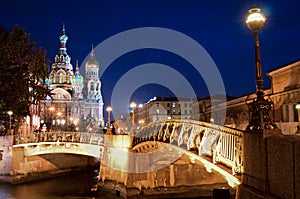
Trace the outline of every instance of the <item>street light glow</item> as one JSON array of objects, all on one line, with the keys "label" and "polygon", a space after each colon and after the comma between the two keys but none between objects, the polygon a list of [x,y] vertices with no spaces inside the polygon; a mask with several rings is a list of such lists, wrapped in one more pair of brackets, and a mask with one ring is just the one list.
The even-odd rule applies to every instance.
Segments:
[{"label": "street light glow", "polygon": [[261,13],[259,8],[253,8],[248,11],[249,13],[248,17],[247,15],[246,23],[249,29],[254,30],[252,31],[257,31],[262,28],[266,20],[266,17]]},{"label": "street light glow", "polygon": [[106,134],[111,135],[112,133],[110,126],[110,113],[112,110],[111,106],[108,106],[106,109],[106,110],[108,114],[107,130]]},{"label": "street light glow", "polygon": [[247,18],[246,23],[249,23],[255,21],[261,21],[265,22],[266,19],[265,18],[261,13],[254,13],[250,14]]},{"label": "street light glow", "polygon": [[11,115],[14,113],[12,111],[8,111],[7,113],[9,116],[9,130],[11,130]]},{"label": "street light glow", "polygon": [[109,105],[106,109],[107,112],[111,112],[112,110],[112,109]]},{"label": "street light glow", "polygon": [[136,103],[135,102],[131,102],[130,105],[130,107],[133,108],[131,109],[136,108]]},{"label": "street light glow", "polygon": [[136,107],[137,106],[135,102],[131,102],[130,105],[130,106],[132,110],[132,127],[133,133],[135,131],[134,122],[135,122],[134,111],[134,110]]}]

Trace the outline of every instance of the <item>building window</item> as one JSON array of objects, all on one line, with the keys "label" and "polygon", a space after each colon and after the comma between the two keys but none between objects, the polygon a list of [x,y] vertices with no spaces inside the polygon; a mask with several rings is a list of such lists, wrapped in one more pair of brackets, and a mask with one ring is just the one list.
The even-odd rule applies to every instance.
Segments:
[{"label": "building window", "polygon": [[63,74],[61,72],[59,75],[59,83],[63,83]]},{"label": "building window", "polygon": [[167,103],[167,107],[170,107],[170,103]]},{"label": "building window", "polygon": [[175,108],[176,106],[175,102],[174,104],[173,102],[172,107]]}]

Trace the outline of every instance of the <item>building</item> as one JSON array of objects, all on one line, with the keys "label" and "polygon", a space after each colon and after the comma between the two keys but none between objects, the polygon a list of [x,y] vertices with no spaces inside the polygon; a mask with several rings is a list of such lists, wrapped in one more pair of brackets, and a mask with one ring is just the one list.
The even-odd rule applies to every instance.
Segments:
[{"label": "building", "polygon": [[[271,88],[264,90],[265,98],[269,98],[274,104],[274,110],[271,114],[272,118],[274,118],[274,121],[284,134],[293,134],[297,131],[297,127],[300,123],[300,112],[299,114],[300,108],[300,61],[296,61],[292,63],[273,70],[266,74],[271,78]],[[251,93],[251,94],[237,98],[233,100],[228,101],[226,105],[226,112],[225,125],[242,130],[245,130],[249,122],[249,112],[247,104],[257,97],[255,93]]]},{"label": "building", "polygon": [[268,75],[271,79],[271,98],[274,103],[274,119],[280,129],[287,133],[295,133],[299,124],[299,120],[300,112],[299,114],[300,94],[300,62],[299,60],[292,63],[282,67],[273,70],[268,73]]},{"label": "building", "polygon": [[104,125],[103,114],[103,103],[101,91],[101,82],[98,75],[100,65],[95,56],[93,47],[89,58],[85,65],[85,79],[80,73],[78,63],[76,61],[76,70],[74,74],[73,70],[73,66],[71,63],[71,57],[67,54],[67,50],[66,46],[68,37],[65,33],[65,28],[63,27],[61,34],[59,37],[60,47],[52,65],[51,70],[47,84],[51,90],[52,96],[48,96],[46,100],[41,105],[41,123],[45,123],[48,129],[63,130],[95,131]]},{"label": "building", "polygon": [[194,103],[192,99],[178,99],[175,97],[162,98],[158,97],[154,97],[154,98],[150,100],[146,103],[138,106],[134,111],[135,117],[134,116],[134,121],[137,126],[142,126],[151,123],[164,120],[171,119],[192,119],[194,112],[193,114],[193,109],[192,104]]},{"label": "building", "polygon": [[[219,96],[214,96],[196,100],[188,99],[166,98],[155,97],[146,103],[135,108],[134,113],[134,123],[137,128],[158,121],[170,119],[189,119],[215,123],[242,130],[245,130],[249,123],[250,114],[248,105],[256,98],[256,93],[250,93],[250,94],[235,98],[230,96],[226,96],[227,101],[225,103],[221,100],[225,97]],[[273,102],[274,111],[270,113],[271,117],[284,134],[295,134],[298,128],[299,128],[298,132],[300,133],[300,60],[299,60],[268,72],[267,74],[271,79],[271,88],[265,89],[264,94],[266,98]],[[122,119],[122,125],[118,126],[130,126],[132,116],[132,112],[124,119]],[[212,99],[215,100],[213,106]],[[224,109],[226,109],[225,116],[224,113]]]}]

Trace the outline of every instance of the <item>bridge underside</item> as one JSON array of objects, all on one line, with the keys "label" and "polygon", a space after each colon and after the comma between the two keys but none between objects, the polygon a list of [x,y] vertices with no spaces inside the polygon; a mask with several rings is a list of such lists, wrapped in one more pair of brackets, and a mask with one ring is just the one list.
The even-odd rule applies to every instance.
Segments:
[{"label": "bridge underside", "polygon": [[101,158],[102,156],[103,149],[104,147],[102,146],[89,144],[81,143],[61,142],[41,142],[37,143],[32,143],[13,145],[14,148],[19,147],[25,148],[24,149],[24,155],[27,156],[32,156],[45,154],[56,153],[65,153],[82,155],[89,156],[97,158]]},{"label": "bridge underside", "polygon": [[[231,169],[221,165],[212,163],[209,158],[207,158],[204,156],[200,156],[194,152],[188,151],[185,149],[172,144],[153,141],[146,141],[148,142],[143,142],[137,145],[132,150],[139,153],[148,154],[153,158],[150,160],[154,160],[152,154],[155,152],[161,151],[156,159],[156,161],[165,161],[163,162],[170,161],[165,164],[174,163],[183,158],[187,164],[195,164],[199,165],[203,168],[209,173],[217,174],[227,181],[228,184],[232,187],[237,187],[240,183],[240,179],[237,177],[231,174]],[[154,164],[156,162],[151,162]]]},{"label": "bridge underside", "polygon": [[[152,141],[148,141],[139,144],[134,147],[132,152],[128,154],[126,167],[119,168],[121,153],[118,157],[113,150],[108,149],[108,153],[104,154],[101,164],[100,179],[100,186],[119,191],[124,195],[128,196],[141,195],[150,195],[154,196],[156,194],[175,194],[175,195],[197,193],[194,197],[203,196],[211,196],[213,189],[224,188],[230,190],[232,195],[236,193],[233,187],[239,184],[240,181],[226,171],[222,170],[215,165],[193,153],[170,144]],[[107,159],[110,159],[109,164],[105,164]]]}]

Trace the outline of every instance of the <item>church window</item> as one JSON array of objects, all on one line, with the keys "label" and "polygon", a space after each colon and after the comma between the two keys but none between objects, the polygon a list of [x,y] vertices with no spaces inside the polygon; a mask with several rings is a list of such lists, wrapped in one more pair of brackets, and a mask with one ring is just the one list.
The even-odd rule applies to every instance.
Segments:
[{"label": "church window", "polygon": [[63,83],[63,74],[61,72],[59,75],[59,83]]},{"label": "church window", "polygon": [[93,87],[95,87],[93,82],[91,82],[91,85],[90,90],[93,91],[96,89]]},{"label": "church window", "polygon": [[56,74],[55,77],[55,83],[59,83],[59,74]]}]

